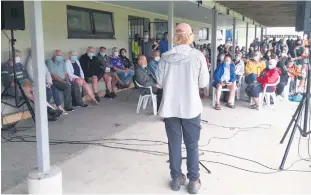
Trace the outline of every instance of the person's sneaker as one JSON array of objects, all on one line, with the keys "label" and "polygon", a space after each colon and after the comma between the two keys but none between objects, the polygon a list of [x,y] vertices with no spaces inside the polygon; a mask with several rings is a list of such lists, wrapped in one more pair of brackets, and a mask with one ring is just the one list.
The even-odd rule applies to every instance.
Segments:
[{"label": "person's sneaker", "polygon": [[100,102],[100,98],[96,92],[95,97],[96,101],[99,102]]},{"label": "person's sneaker", "polygon": [[254,104],[250,106],[250,110],[251,109],[259,110],[259,106],[255,104]]},{"label": "person's sneaker", "polygon": [[111,98],[116,98],[118,96],[113,92],[111,93],[110,94]]},{"label": "person's sneaker", "polygon": [[183,173],[182,176],[178,177],[180,178],[174,179],[172,180],[170,186],[173,191],[179,191],[181,187],[181,185],[185,185],[186,181],[186,177]]},{"label": "person's sneaker", "polygon": [[62,111],[62,115],[67,115],[69,113],[65,111],[62,107],[63,106],[59,106],[57,109],[61,111]]},{"label": "person's sneaker", "polygon": [[68,112],[71,112],[75,110],[72,108],[65,108],[64,110]]},{"label": "person's sneaker", "polygon": [[51,109],[49,112],[50,115],[54,117],[58,117],[64,112],[61,110],[55,110]]},{"label": "person's sneaker", "polygon": [[52,116],[48,114],[48,121],[56,121],[57,119],[57,117]]},{"label": "person's sneaker", "polygon": [[80,106],[83,108],[89,107],[89,105],[84,103]]},{"label": "person's sneaker", "polygon": [[107,91],[105,94],[104,98],[112,98],[111,93]]},{"label": "person's sneaker", "polygon": [[191,194],[197,194],[201,186],[201,182],[199,178],[198,180],[194,181],[189,181],[189,183],[187,187],[188,193]]}]

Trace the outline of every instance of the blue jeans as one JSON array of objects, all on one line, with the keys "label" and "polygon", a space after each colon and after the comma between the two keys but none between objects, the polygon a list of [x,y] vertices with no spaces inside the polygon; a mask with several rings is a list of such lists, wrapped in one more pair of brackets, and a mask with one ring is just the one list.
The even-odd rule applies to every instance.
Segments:
[{"label": "blue jeans", "polygon": [[201,119],[200,115],[192,119],[170,118],[165,118],[165,126],[168,139],[168,143],[170,166],[170,171],[172,179],[178,179],[182,174],[181,166],[182,162],[182,150],[181,152],[182,136],[186,147],[187,155],[187,168],[188,172],[187,176],[190,181],[195,181],[200,178],[199,169],[199,152],[198,143],[200,136],[200,123]]},{"label": "blue jeans", "polygon": [[130,80],[131,80],[134,75],[134,71],[132,70],[128,71],[130,72],[124,72],[118,71],[117,74],[120,79],[123,83],[128,84]]},{"label": "blue jeans", "polygon": [[54,103],[57,105],[55,106],[60,106],[61,104],[60,96],[59,95],[59,91],[53,86],[55,85],[51,85],[51,87],[50,88],[46,87],[46,91],[47,101],[49,104],[52,96],[54,100]]}]

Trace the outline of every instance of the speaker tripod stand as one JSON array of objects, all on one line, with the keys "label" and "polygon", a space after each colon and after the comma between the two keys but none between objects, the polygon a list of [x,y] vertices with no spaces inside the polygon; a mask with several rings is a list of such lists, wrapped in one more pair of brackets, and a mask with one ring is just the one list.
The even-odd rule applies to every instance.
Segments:
[{"label": "speaker tripod stand", "polygon": [[[16,73],[16,63],[15,56],[16,58],[15,44],[16,40],[14,37],[14,32],[15,31],[11,30],[11,40],[10,40],[12,51],[13,72],[13,78],[11,82],[6,86],[4,90],[1,94],[1,101],[2,103],[15,108],[19,108],[25,104],[26,104],[28,109],[31,114],[32,118],[34,121],[35,123],[35,114],[33,109],[31,105],[30,106],[30,101],[26,95],[22,86],[17,78]],[[14,92],[15,104],[11,104],[2,100],[5,99],[2,97],[8,96],[12,96],[8,94],[8,90],[11,88],[12,82],[14,85]],[[21,97],[18,97],[18,91],[20,91],[21,95]]]}]

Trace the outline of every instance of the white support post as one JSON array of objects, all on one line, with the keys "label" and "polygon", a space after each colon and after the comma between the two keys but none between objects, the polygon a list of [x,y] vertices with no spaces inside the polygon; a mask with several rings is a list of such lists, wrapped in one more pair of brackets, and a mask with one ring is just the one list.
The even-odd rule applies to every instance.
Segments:
[{"label": "white support post", "polygon": [[248,36],[249,32],[248,34],[249,30],[249,24],[247,21],[246,26],[246,52],[248,52]]},{"label": "white support post", "polygon": [[28,190],[29,194],[45,194],[43,193],[62,194],[61,175],[61,170],[56,167],[51,168],[50,165],[49,140],[48,125],[47,117],[46,94],[46,86],[45,75],[46,71],[44,59],[43,25],[42,24],[42,8],[41,1],[29,1],[29,27],[31,43],[31,50],[34,74],[35,98],[35,110],[36,130],[37,152],[37,164],[38,168],[31,171],[28,175]]},{"label": "white support post", "polygon": [[255,32],[254,37],[255,35],[254,39],[258,38],[257,37],[257,25],[255,25]]},{"label": "white support post", "polygon": [[265,36],[267,36],[267,27],[265,27]]},{"label": "white support post", "polygon": [[233,58],[235,57],[235,53],[236,41],[236,18],[233,18],[233,35],[232,39],[233,37],[232,43],[233,49],[232,50],[232,54],[231,54]]},{"label": "white support post", "polygon": [[173,48],[173,44],[174,30],[175,26],[174,21],[174,3],[173,1],[169,1],[168,16],[168,48],[169,50]]},{"label": "white support post", "polygon": [[264,30],[262,26],[261,28],[261,35],[260,40],[262,44],[263,41],[263,32]]},{"label": "white support post", "polygon": [[[217,21],[218,13],[216,9],[213,9],[213,14],[212,31],[211,48],[212,67],[211,74],[211,78],[213,78],[213,75],[215,70],[217,66]],[[211,89],[213,89],[212,96],[212,101],[214,107],[215,105],[215,100],[216,102],[215,96],[215,92],[216,92],[214,87]]]}]

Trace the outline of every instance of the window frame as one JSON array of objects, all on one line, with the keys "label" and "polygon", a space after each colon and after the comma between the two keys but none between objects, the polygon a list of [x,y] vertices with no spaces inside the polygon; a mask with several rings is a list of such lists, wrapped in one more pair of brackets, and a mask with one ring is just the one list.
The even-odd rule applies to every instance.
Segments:
[{"label": "window frame", "polygon": [[[66,6],[67,26],[67,35],[68,39],[116,39],[115,36],[114,19],[113,14],[114,13],[105,11],[92,9],[79,7],[75,6],[68,5]],[[71,32],[74,31],[69,28],[68,17],[68,10],[80,11],[87,12],[89,15],[90,22],[91,28],[91,32],[89,33],[83,33],[82,31],[78,32]],[[103,32],[96,34],[96,28],[94,18],[94,13],[105,14],[109,15],[111,19],[112,31],[114,31],[110,33],[108,32]]]},{"label": "window frame", "polygon": [[206,33],[207,31],[206,35],[207,35],[205,39],[201,39],[201,38],[200,36],[199,41],[208,41],[209,39],[209,28],[207,27],[203,27],[199,28],[199,33],[200,35],[200,31],[204,29],[206,29]]}]

